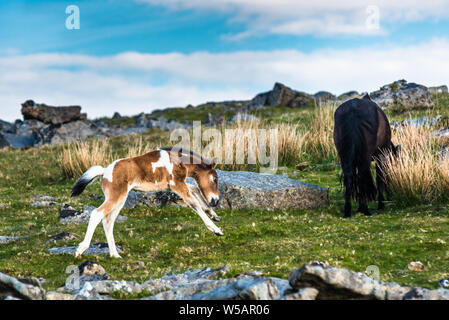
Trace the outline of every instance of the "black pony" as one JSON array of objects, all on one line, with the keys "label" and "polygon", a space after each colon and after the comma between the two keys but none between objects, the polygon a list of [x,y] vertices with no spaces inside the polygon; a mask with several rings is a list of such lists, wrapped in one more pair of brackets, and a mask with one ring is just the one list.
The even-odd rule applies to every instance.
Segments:
[{"label": "black pony", "polygon": [[[347,101],[338,107],[334,115],[334,141],[340,160],[343,172],[345,191],[345,200],[344,217],[351,217],[351,196],[355,198],[359,203],[358,211],[370,216],[367,205],[367,200],[375,200],[376,194],[376,190],[378,197],[378,209],[384,209],[384,200],[383,191],[385,190],[388,196],[390,195],[383,172],[383,158],[382,153],[391,150],[395,155],[398,149],[391,143],[391,129],[387,118],[385,114],[377,104],[371,100],[367,93],[362,99],[356,98]],[[372,160],[376,161],[376,178],[377,190],[372,177],[370,168]]]}]

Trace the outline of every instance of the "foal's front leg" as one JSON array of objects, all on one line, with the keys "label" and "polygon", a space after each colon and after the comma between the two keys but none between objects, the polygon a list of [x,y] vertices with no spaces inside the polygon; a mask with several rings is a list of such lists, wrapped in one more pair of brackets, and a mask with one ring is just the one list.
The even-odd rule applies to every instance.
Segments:
[{"label": "foal's front leg", "polygon": [[189,190],[192,196],[196,198],[204,212],[212,219],[215,221],[220,222],[220,218],[210,206],[204,198],[201,192],[197,186],[192,184],[187,184]]},{"label": "foal's front leg", "polygon": [[198,214],[205,224],[208,229],[213,232],[217,235],[223,235],[223,233],[212,221],[207,215],[204,211],[199,201],[193,196],[189,190],[189,188],[185,182],[181,182],[177,181],[174,186],[173,184],[170,189],[178,194],[194,211]]}]

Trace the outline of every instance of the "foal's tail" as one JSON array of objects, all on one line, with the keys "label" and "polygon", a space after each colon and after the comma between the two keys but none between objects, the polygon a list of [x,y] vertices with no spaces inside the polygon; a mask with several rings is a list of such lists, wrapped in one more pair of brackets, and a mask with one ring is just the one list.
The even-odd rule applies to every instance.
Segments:
[{"label": "foal's tail", "polygon": [[103,176],[104,172],[104,168],[100,166],[93,166],[84,173],[81,177],[75,184],[72,189],[71,193],[71,197],[78,196],[82,193],[89,184],[93,183],[95,179],[101,176]]},{"label": "foal's tail", "polygon": [[341,152],[345,155],[342,161],[343,175],[352,174],[352,183],[351,187],[352,191],[352,197],[358,200],[366,197],[367,200],[375,200],[377,191],[376,187],[373,180],[370,168],[370,161],[367,157],[368,152],[366,146],[364,134],[362,128],[366,131],[371,131],[370,124],[360,119],[356,113],[353,111],[346,116],[342,124],[343,140],[341,145],[347,148]]}]

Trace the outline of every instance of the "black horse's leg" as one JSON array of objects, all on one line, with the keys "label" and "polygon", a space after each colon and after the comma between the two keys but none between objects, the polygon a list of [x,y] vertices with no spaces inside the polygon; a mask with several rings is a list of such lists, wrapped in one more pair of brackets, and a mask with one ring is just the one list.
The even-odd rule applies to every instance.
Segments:
[{"label": "black horse's leg", "polygon": [[385,207],[384,202],[383,204],[384,198],[384,197],[383,193],[385,189],[386,186],[383,172],[380,167],[380,166],[376,161],[376,181],[378,193],[378,210],[383,210]]},{"label": "black horse's leg", "polygon": [[360,212],[367,216],[371,216],[371,214],[368,209],[366,198],[365,196],[361,196],[361,198],[359,200],[359,207],[357,211],[358,212]]},{"label": "black horse's leg", "polygon": [[[367,193],[368,187],[365,182],[366,178],[365,177],[367,177],[371,175],[371,173],[369,167],[368,168],[360,169],[358,169],[362,171],[358,172],[360,178],[358,179],[359,181],[360,194],[359,195],[359,206],[357,212],[360,212],[367,216],[371,216],[371,214],[368,209],[367,202]],[[365,178],[363,180],[362,177],[364,177]]]},{"label": "black horse's leg", "polygon": [[352,176],[352,172],[348,172],[350,173],[344,174],[345,195],[345,197],[344,218],[348,218],[351,217],[351,213],[352,209],[351,205],[352,185],[352,181],[353,177]]}]

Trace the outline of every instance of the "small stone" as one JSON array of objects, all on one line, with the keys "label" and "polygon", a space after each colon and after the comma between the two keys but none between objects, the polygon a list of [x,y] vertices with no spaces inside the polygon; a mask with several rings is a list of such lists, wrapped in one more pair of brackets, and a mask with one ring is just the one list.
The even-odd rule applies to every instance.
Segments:
[{"label": "small stone", "polygon": [[438,282],[440,288],[449,289],[449,279],[443,279]]},{"label": "small stone", "polygon": [[[90,245],[88,249],[82,254],[86,255],[98,255],[109,254],[109,249],[107,243],[95,243]],[[46,251],[50,253],[53,254],[68,254],[75,255],[76,249],[79,247],[75,246],[71,246],[67,247],[63,247],[51,248]],[[122,253],[123,252],[119,246],[117,245],[117,249],[118,253]]]},{"label": "small stone", "polygon": [[45,242],[45,244],[54,243],[55,243],[58,241],[67,241],[77,239],[78,237],[74,235],[67,232],[62,232],[60,233],[50,237],[50,239]]},{"label": "small stone", "polygon": [[414,271],[420,272],[425,270],[425,266],[420,261],[416,261],[414,262],[410,262],[407,267],[409,270]]},{"label": "small stone", "polygon": [[100,275],[104,275],[106,272],[104,268],[99,264],[96,262],[91,261],[87,261],[78,266],[80,276],[91,275],[95,274]]},{"label": "small stone", "polygon": [[133,263],[133,266],[136,268],[143,268],[145,267],[145,263],[142,261],[137,261]]},{"label": "small stone", "polygon": [[18,237],[10,236],[0,236],[0,244],[6,244],[17,241],[18,240],[22,239],[29,238],[28,236],[16,236]]},{"label": "small stone", "polygon": [[57,205],[59,203],[52,201],[48,201],[40,200],[35,202],[30,206],[35,207],[45,207]]}]

